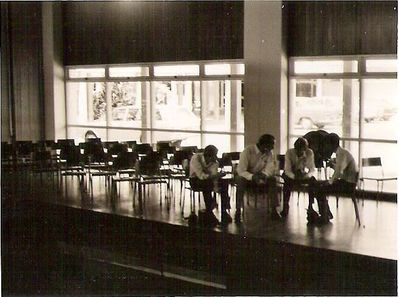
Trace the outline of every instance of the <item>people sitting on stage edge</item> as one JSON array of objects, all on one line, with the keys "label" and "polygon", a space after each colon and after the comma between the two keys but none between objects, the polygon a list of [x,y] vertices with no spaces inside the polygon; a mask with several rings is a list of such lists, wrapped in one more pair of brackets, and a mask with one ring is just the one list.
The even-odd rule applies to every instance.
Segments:
[{"label": "people sitting on stage edge", "polygon": [[228,180],[222,179],[223,174],[218,172],[219,165],[217,159],[218,149],[212,145],[208,145],[201,154],[201,151],[192,156],[190,163],[190,185],[193,190],[202,191],[206,207],[206,212],[205,219],[207,224],[213,226],[219,223],[212,210],[217,206],[215,199],[212,196],[212,191],[220,191],[221,197],[221,214],[222,224],[230,223],[232,220],[230,216],[227,212],[227,209],[230,209],[230,198],[228,195]]},{"label": "people sitting on stage edge", "polygon": [[257,143],[246,147],[240,155],[239,163],[237,167],[237,171],[236,182],[237,186],[236,199],[236,208],[235,219],[238,223],[241,218],[241,209],[243,205],[243,197],[246,189],[253,187],[258,187],[262,185],[268,190],[268,199],[270,199],[272,206],[271,215],[273,219],[282,219],[276,208],[279,203],[276,189],[275,166],[274,158],[272,150],[273,150],[275,143],[275,137],[269,134],[264,134],[259,139]]},{"label": "people sitting on stage edge", "polygon": [[356,186],[358,175],[358,169],[354,158],[352,155],[347,149],[343,148],[339,145],[340,137],[334,133],[330,133],[327,137],[328,144],[331,148],[331,151],[336,154],[336,161],[331,163],[330,166],[335,170],[332,176],[326,183],[322,183],[316,188],[315,193],[319,205],[320,219],[320,223],[328,223],[333,217],[330,211],[326,197],[329,194],[345,194],[353,192]]},{"label": "people sitting on stage edge", "polygon": [[309,201],[308,212],[313,210],[312,205],[314,201],[314,191],[313,191],[316,180],[313,175],[315,171],[314,153],[308,146],[308,142],[305,138],[301,137],[294,142],[294,148],[288,149],[285,156],[284,172],[282,176],[284,180],[283,191],[283,209],[280,215],[285,218],[289,212],[289,204],[292,188],[296,185],[300,185],[305,184],[309,185],[308,189],[309,195]]}]

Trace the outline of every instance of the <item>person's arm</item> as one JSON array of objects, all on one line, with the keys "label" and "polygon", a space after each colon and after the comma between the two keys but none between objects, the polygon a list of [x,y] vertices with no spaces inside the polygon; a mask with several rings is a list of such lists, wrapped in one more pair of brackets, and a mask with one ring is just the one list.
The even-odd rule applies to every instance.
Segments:
[{"label": "person's arm", "polygon": [[248,180],[252,180],[252,178],[253,174],[248,171],[249,161],[248,151],[244,150],[240,155],[239,163],[237,167],[237,174],[242,177],[243,177]]},{"label": "person's arm", "polygon": [[312,177],[315,171],[315,167],[314,154],[312,150],[310,148],[309,151],[309,156],[308,154],[307,159],[308,157],[307,162],[308,160],[307,164],[309,171],[306,175],[307,179],[308,178]]},{"label": "person's arm", "polygon": [[284,173],[290,178],[293,179],[295,179],[295,175],[292,170],[292,164],[291,155],[289,150],[288,149],[285,155]]},{"label": "person's arm", "polygon": [[346,155],[340,152],[336,154],[336,164],[335,164],[333,176],[331,178],[329,182],[331,184],[335,181],[339,179],[342,175],[345,168],[347,164],[347,160]]},{"label": "person's arm", "polygon": [[190,177],[196,177],[202,180],[207,179],[209,176],[210,175],[205,172],[200,159],[198,155],[194,155],[191,159],[190,164]]}]

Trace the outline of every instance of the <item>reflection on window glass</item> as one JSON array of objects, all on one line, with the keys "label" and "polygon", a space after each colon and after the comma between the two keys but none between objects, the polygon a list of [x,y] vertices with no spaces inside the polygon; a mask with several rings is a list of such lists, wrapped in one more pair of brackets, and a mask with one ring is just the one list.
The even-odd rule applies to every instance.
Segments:
[{"label": "reflection on window glass", "polygon": [[378,139],[397,139],[397,123],[396,123],[398,112],[398,96],[397,79],[363,79],[363,86],[364,90],[363,103],[364,107],[363,112],[363,118],[362,122],[363,126],[363,133],[362,137]]},{"label": "reflection on window glass", "polygon": [[155,66],[154,69],[154,75],[157,76],[195,76],[199,75],[199,66],[197,65],[166,65],[164,66]]},{"label": "reflection on window glass", "polygon": [[105,68],[80,68],[76,69],[69,69],[69,77],[72,78],[82,78],[101,77],[105,77]]},{"label": "reflection on window glass", "polygon": [[334,73],[357,72],[358,68],[358,62],[356,61],[331,60],[326,61],[294,61],[294,69],[296,74],[317,73]]},{"label": "reflection on window glass", "polygon": [[112,77],[133,77],[148,76],[149,74],[149,68],[147,67],[110,67],[109,70],[109,76]]},{"label": "reflection on window glass", "polygon": [[112,117],[113,124],[122,126],[126,125],[133,127],[140,127],[141,125],[142,112],[141,111],[141,94],[140,83],[136,82],[115,82],[107,84],[111,91]]},{"label": "reflection on window glass", "polygon": [[152,134],[152,143],[154,143],[166,141],[170,142],[178,147],[185,146],[196,146],[201,149],[201,137],[200,133],[193,133],[175,132],[171,132],[153,131]]},{"label": "reflection on window glass", "polygon": [[395,59],[378,59],[372,60],[374,59],[369,59],[367,60],[366,61],[366,71],[369,72],[397,72],[398,66],[398,61]]},{"label": "reflection on window glass", "polygon": [[317,129],[323,129],[329,132],[333,132],[345,137],[358,137],[358,130],[359,122],[358,118],[359,112],[359,84],[357,80],[329,79],[317,79],[312,80],[304,79],[298,79],[291,82],[293,87],[291,97],[290,116],[291,128],[292,134],[303,135],[312,130]]},{"label": "reflection on window glass", "polygon": [[228,152],[241,152],[244,148],[244,136],[240,135],[228,135],[214,134],[206,133],[208,134],[204,134],[204,147],[208,145],[215,145],[218,149],[218,156],[221,157],[223,153]]},{"label": "reflection on window glass", "polygon": [[73,124],[85,124],[93,122],[96,122],[96,125],[106,123],[106,106],[107,108],[106,100],[105,83],[101,82],[91,82],[89,83],[81,82],[75,83],[67,83],[67,95],[70,99],[67,103],[67,113],[68,123]]},{"label": "reflection on window glass", "polygon": [[203,126],[204,130],[213,131],[227,131],[232,132],[243,131],[244,125],[244,117],[242,105],[243,94],[242,89],[242,82],[239,80],[227,80],[223,81],[204,81],[202,85],[202,92],[203,98],[202,102],[203,106]]},{"label": "reflection on window glass", "polygon": [[239,74],[243,75],[245,71],[244,64],[230,64],[224,63],[226,64],[213,64],[205,65],[205,74],[208,75],[234,75]]},{"label": "reflection on window glass", "polygon": [[200,85],[199,81],[157,81],[152,83],[154,98],[154,119],[153,124],[155,128],[184,130],[200,130]]}]

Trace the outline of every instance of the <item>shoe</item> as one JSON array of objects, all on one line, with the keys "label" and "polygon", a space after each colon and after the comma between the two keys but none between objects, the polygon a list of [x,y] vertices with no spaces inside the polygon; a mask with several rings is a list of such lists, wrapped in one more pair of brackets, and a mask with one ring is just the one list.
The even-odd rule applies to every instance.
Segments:
[{"label": "shoe", "polygon": [[333,215],[330,210],[329,208],[328,210],[328,219],[333,219]]},{"label": "shoe", "polygon": [[223,212],[221,217],[222,219],[222,223],[227,224],[231,223],[232,222],[232,218],[231,217],[227,212]]},{"label": "shoe", "polygon": [[308,209],[307,212],[307,221],[311,224],[317,223],[320,219],[320,217],[318,213],[312,209]]},{"label": "shoe", "polygon": [[278,212],[277,210],[273,210],[271,215],[271,219],[274,220],[281,220],[282,217],[281,216]]},{"label": "shoe", "polygon": [[289,213],[288,208],[282,208],[284,209],[280,212],[280,216],[284,218],[288,216],[288,211]]},{"label": "shoe", "polygon": [[324,216],[325,217],[321,216],[317,219],[316,223],[320,225],[324,225],[329,223],[330,222],[329,218]]},{"label": "shoe", "polygon": [[234,218],[235,222],[240,222],[241,220],[241,211],[239,210],[238,209],[235,213]]}]

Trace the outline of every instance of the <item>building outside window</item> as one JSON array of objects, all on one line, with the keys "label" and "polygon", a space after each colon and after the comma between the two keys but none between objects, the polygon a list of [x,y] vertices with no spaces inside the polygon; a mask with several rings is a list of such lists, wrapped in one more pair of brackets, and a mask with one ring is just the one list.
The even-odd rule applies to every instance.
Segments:
[{"label": "building outside window", "polygon": [[221,152],[242,151],[244,144],[244,114],[242,105],[244,65],[239,61],[209,61],[211,62],[169,63],[141,65],[119,65],[83,67],[75,66],[66,68],[68,76],[66,81],[67,99],[67,129],[68,137],[83,141],[86,130],[93,130],[105,141],[117,140],[122,141],[132,140],[154,144],[159,141],[171,141],[183,146],[192,145],[203,147],[209,144],[215,144]]},{"label": "building outside window", "polygon": [[[325,58],[292,58],[290,65],[289,130],[290,147],[296,138],[303,135],[312,130],[322,129],[330,133],[334,132],[341,136],[344,147],[350,150],[360,165],[362,158],[373,157],[381,157],[385,176],[396,176],[398,159],[395,149],[397,149],[397,132],[398,100],[397,63],[396,58],[389,57],[355,56],[357,57]],[[396,192],[396,181],[384,182],[384,191]],[[366,182],[365,189],[376,190],[376,182]],[[362,176],[363,168],[359,168]]]}]

